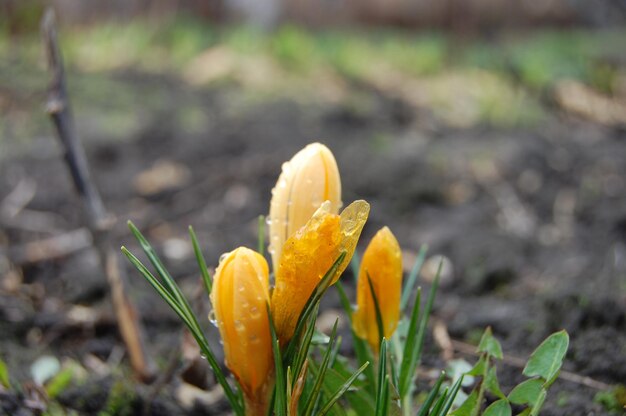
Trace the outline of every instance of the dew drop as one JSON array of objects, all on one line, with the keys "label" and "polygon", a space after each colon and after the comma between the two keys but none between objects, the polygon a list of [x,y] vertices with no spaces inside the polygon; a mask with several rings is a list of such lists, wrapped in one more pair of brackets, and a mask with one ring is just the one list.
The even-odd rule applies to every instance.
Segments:
[{"label": "dew drop", "polygon": [[234,323],[235,330],[238,332],[241,332],[245,330],[245,325],[239,320],[235,320]]},{"label": "dew drop", "polygon": [[253,334],[249,336],[249,340],[251,344],[258,344],[260,342],[260,338],[255,334]]},{"label": "dew drop", "polygon": [[252,306],[249,311],[250,313],[250,317],[253,319],[258,319],[260,316],[260,312],[258,307],[256,306]]},{"label": "dew drop", "polygon": [[222,254],[219,258],[219,263],[221,263],[225,260],[228,255],[228,253],[226,253]]},{"label": "dew drop", "polygon": [[216,317],[215,312],[214,310],[210,310],[208,316],[209,321],[213,326],[217,327],[217,321]]}]

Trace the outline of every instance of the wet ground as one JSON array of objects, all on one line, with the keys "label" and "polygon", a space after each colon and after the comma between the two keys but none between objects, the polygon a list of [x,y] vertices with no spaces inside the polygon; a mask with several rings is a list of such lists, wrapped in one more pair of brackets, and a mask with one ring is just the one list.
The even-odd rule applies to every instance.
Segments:
[{"label": "wet ground", "polygon": [[[115,244],[139,252],[124,222],[131,218],[155,245],[187,294],[196,297],[200,281],[186,231],[193,224],[208,260],[214,267],[220,254],[240,245],[257,246],[257,217],[268,212],[270,193],[284,160],[311,141],[322,141],[334,151],[342,176],[344,203],[363,197],[373,208],[359,249],[382,225],[391,227],[410,261],[423,243],[429,245],[429,256],[444,255],[448,261],[433,317],[444,323],[452,339],[474,344],[485,326],[491,326],[511,359],[499,365],[502,390],[509,391],[522,374],[514,358],[526,358],[549,333],[565,327],[572,338],[564,369],[572,374],[555,382],[543,415],[601,415],[609,412],[593,399],[597,393],[626,380],[626,134],[624,128],[583,120],[546,103],[539,126],[506,128],[477,123],[460,129],[393,93],[366,85],[352,85],[350,99],[318,101],[275,95],[256,96],[231,83],[196,89],[172,76],[120,71],[110,76],[116,89],[90,87],[89,79],[80,78],[73,88],[85,91],[75,103],[75,116],[85,142],[92,172],[108,209],[118,219],[113,230]],[[83,383],[61,391],[56,402],[89,414],[111,405],[110,390],[131,401],[136,411],[143,409],[151,388],[139,388],[140,396],[134,396],[135,387],[123,379],[129,372],[108,299],[106,282],[82,229],[85,223],[80,203],[74,192],[51,128],[25,144],[6,145],[9,134],[5,134],[0,168],[1,228],[0,350],[13,378],[24,382],[35,359],[45,354],[76,362],[88,370]],[[181,324],[137,273],[127,264],[132,296],[147,328],[149,351],[163,369],[181,340]],[[181,412],[180,378],[176,374],[160,389],[151,414]],[[65,253],[42,253],[28,244],[73,233],[68,239],[75,244]],[[106,127],[97,125],[98,113],[116,105],[117,96],[127,99],[124,117],[106,119]],[[4,85],[4,97],[21,99],[23,108],[35,111],[44,94],[24,95]],[[425,368],[444,366],[437,343],[431,338],[426,346]],[[216,392],[208,405],[214,415],[227,409]],[[333,315],[340,305],[331,293],[322,315]],[[349,293],[353,294],[352,277],[344,276]],[[216,330],[206,326],[218,350]],[[453,356],[475,360],[457,349]],[[426,268],[431,270],[437,259],[430,256]],[[428,270],[420,282],[428,288]]]}]

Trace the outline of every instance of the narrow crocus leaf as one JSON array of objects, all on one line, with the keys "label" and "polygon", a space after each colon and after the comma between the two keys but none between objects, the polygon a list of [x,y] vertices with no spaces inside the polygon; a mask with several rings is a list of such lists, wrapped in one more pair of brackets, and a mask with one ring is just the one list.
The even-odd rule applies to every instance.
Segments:
[{"label": "narrow crocus leaf", "polygon": [[377,347],[385,336],[385,330],[381,311],[379,302],[370,276],[367,273],[367,281],[369,288],[370,293],[372,297],[374,308],[376,322],[376,326],[378,334],[376,341],[372,344],[375,349],[373,350],[377,352]]},{"label": "narrow crocus leaf", "polygon": [[459,377],[450,390],[442,408],[441,415],[447,415],[452,406],[454,402],[458,392],[462,386],[464,376]]},{"label": "narrow crocus leaf", "polygon": [[271,338],[271,343],[275,367],[275,376],[276,382],[274,392],[274,414],[278,416],[283,416],[287,414],[286,382],[281,355],[279,342],[271,315],[269,304],[266,308],[269,323]]},{"label": "narrow crocus leaf", "polygon": [[6,388],[10,388],[10,382],[8,370],[5,362],[0,358],[0,384]]},{"label": "narrow crocus leaf", "polygon": [[[353,383],[353,387],[345,393],[345,397],[353,410],[359,415],[370,415],[375,413],[375,404],[372,396],[365,389],[358,386],[358,380]],[[351,377],[354,372],[353,370],[349,370],[345,367],[340,370],[337,363],[335,363],[335,367],[328,369],[324,382],[324,390],[326,394],[331,394],[336,391]]]},{"label": "narrow crocus leaf", "polygon": [[446,373],[442,372],[431,390],[428,395],[422,406],[421,406],[417,416],[426,416],[429,414],[431,407],[435,401],[439,393],[442,384],[445,378],[445,374]]},{"label": "narrow crocus leaf", "polygon": [[509,403],[506,399],[501,399],[491,404],[484,412],[482,416],[511,416],[512,412],[511,407]]},{"label": "narrow crocus leaf", "polygon": [[483,334],[478,346],[477,349],[478,352],[484,352],[495,358],[500,359],[503,357],[502,350],[500,343],[496,340],[492,333],[491,327],[487,327]]},{"label": "narrow crocus leaf", "polygon": [[376,400],[376,410],[375,414],[378,416],[384,416],[386,412],[388,403],[387,400],[388,396],[387,359],[387,342],[384,336],[381,341],[379,357],[378,378]]},{"label": "narrow crocus leaf", "polygon": [[365,363],[336,391],[324,405],[318,413],[319,416],[325,415],[339,399],[350,387],[357,378],[369,365],[369,363]]},{"label": "narrow crocus leaf", "polygon": [[311,342],[315,332],[315,323],[319,308],[318,304],[309,317],[309,322],[304,333],[303,332],[302,340],[296,354],[292,364],[294,371],[294,375],[299,374],[302,368],[308,357]]},{"label": "narrow crocus leaf", "polygon": [[538,399],[543,389],[543,380],[539,378],[534,378],[525,381],[517,385],[511,392],[508,397],[509,401],[512,403],[520,405],[533,405]]},{"label": "narrow crocus leaf", "polygon": [[403,312],[408,305],[420,271],[422,267],[428,250],[428,246],[424,244],[421,247],[415,262],[414,262],[413,266],[402,291],[401,305],[400,307]]},{"label": "narrow crocus leaf", "polygon": [[207,293],[210,293],[212,289],[212,280],[210,275],[208,271],[207,265],[198,242],[197,237],[192,227],[193,226],[189,226],[189,232],[194,252],[201,274]]},{"label": "narrow crocus leaf", "polygon": [[313,412],[314,407],[318,400],[322,388],[324,377],[329,366],[333,345],[336,339],[337,331],[338,318],[337,318],[331,332],[330,339],[325,351],[322,362],[317,373],[311,394],[308,399],[303,414],[305,416],[310,416]]},{"label": "narrow crocus leaf", "polygon": [[429,412],[429,416],[442,416],[442,414],[441,413],[448,394],[448,387],[446,387],[443,392],[442,394],[437,400],[430,413]]},{"label": "narrow crocus leaf", "polygon": [[405,347],[402,355],[402,359],[400,367],[399,383],[398,384],[399,390],[402,397],[409,393],[412,374],[414,367],[414,363],[418,359],[414,357],[418,348],[418,337],[419,315],[421,300],[421,289],[418,288],[416,299],[412,311],[409,323],[409,327],[405,343]]},{"label": "narrow crocus leaf", "polygon": [[569,337],[566,331],[562,330],[551,335],[539,345],[539,346],[532,354],[523,370],[523,374],[528,377],[533,377],[537,376],[541,377],[545,380],[551,382],[559,372],[569,345]]}]

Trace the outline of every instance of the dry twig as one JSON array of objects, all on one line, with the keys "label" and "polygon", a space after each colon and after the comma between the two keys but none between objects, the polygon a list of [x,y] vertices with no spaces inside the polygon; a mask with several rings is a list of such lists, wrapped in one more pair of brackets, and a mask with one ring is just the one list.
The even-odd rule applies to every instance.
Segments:
[{"label": "dry twig", "polygon": [[88,219],[88,226],[91,233],[109,284],[120,333],[127,347],[132,367],[138,377],[146,382],[154,377],[154,365],[146,354],[143,339],[143,329],[138,319],[136,311],[125,290],[125,278],[118,254],[111,244],[109,231],[113,222],[107,214],[98,191],[90,177],[86,155],[74,127],[67,90],[63,64],[57,41],[54,12],[49,7],[44,15],[41,26],[44,44],[52,77],[46,104],[46,109],[54,124],[64,150],[64,157],[72,178],[76,190],[83,202]]}]

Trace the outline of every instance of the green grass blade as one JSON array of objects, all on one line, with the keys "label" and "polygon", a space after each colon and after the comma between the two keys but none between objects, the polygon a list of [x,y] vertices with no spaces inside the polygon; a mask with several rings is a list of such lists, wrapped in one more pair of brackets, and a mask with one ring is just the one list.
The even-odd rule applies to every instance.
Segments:
[{"label": "green grass blade", "polygon": [[200,269],[203,282],[208,293],[210,294],[212,289],[212,280],[208,270],[206,262],[201,250],[195,233],[192,226],[189,226],[189,234],[191,239],[194,252],[198,265]]},{"label": "green grass blade", "polygon": [[461,375],[458,379],[454,384],[451,389],[442,408],[441,415],[447,415],[453,404],[457,394],[462,384],[463,378],[464,380],[464,375]]},{"label": "green grass blade", "polygon": [[431,390],[416,416],[428,416],[430,409],[434,402],[438,394],[445,377],[445,372],[441,372],[440,376]]},{"label": "green grass blade", "polygon": [[429,247],[425,244],[421,246],[421,247],[417,258],[406,282],[402,292],[401,305],[401,311],[405,310],[408,304],[414,288],[417,281],[417,278],[425,260],[425,257]]},{"label": "green grass blade", "polygon": [[387,342],[384,336],[381,341],[379,357],[378,376],[376,400],[376,416],[384,416],[387,408],[387,403],[386,399],[388,391],[387,381],[387,352],[386,350]]},{"label": "green grass blade", "polygon": [[272,345],[275,367],[275,375],[276,379],[275,386],[275,400],[274,407],[275,415],[280,416],[286,416],[287,412],[286,385],[285,377],[281,355],[279,342],[271,314],[269,303],[267,309],[268,316],[272,341]]},{"label": "green grass blade", "polygon": [[412,311],[409,323],[409,327],[402,357],[398,387],[401,396],[403,397],[407,394],[410,394],[409,384],[411,380],[413,363],[412,365],[414,351],[417,349],[416,345],[418,341],[417,334],[419,321],[421,298],[421,288],[418,288],[416,299]]},{"label": "green grass blade", "polygon": [[[360,366],[368,362],[372,362],[373,360],[365,340],[358,337],[352,328],[352,308],[348,298],[341,282],[337,282],[335,285],[338,291],[341,303],[346,313],[350,325],[354,351],[359,365]],[[368,383],[366,387],[373,397],[375,391],[376,379],[373,366],[367,366],[364,374]]]},{"label": "green grass blade", "polygon": [[443,416],[442,412],[441,412],[445,402],[448,392],[448,388],[446,387],[443,392],[442,394],[436,402],[432,409],[432,411],[427,415],[432,416]]},{"label": "green grass blade", "polygon": [[[440,262],[437,273],[433,282],[424,310],[420,319],[419,327],[415,336],[415,341],[411,350],[405,349],[405,355],[403,356],[403,360],[408,359],[406,366],[403,366],[404,373],[401,372],[400,381],[402,384],[400,392],[401,396],[409,393],[415,376],[415,371],[420,359],[426,333],[428,321],[434,301],[439,281],[443,262]],[[407,338],[407,345],[411,340]]]},{"label": "green grass blade", "polygon": [[380,307],[371,278],[368,271],[366,274],[371,295],[374,303],[375,309],[375,313],[378,331],[379,337],[379,343],[384,337],[384,325],[381,312]]},{"label": "green grass blade", "polygon": [[286,363],[290,363],[297,348],[300,343],[301,334],[307,321],[309,316],[313,313],[320,301],[323,295],[328,288],[340,265],[345,258],[347,252],[343,251],[338,257],[320,281],[307,301],[299,317],[291,340],[284,355],[284,359]]},{"label": "green grass blade", "polygon": [[360,367],[330,398],[324,405],[318,413],[319,416],[325,415],[339,399],[346,392],[361,373],[369,366],[369,361]]},{"label": "green grass blade", "polygon": [[316,376],[312,391],[305,406],[305,409],[303,413],[304,416],[310,416],[313,412],[314,407],[318,400],[326,372],[329,366],[331,355],[337,334],[338,319],[337,318],[331,332],[330,338],[324,354],[323,359]]},{"label": "green grass blade", "polygon": [[309,319],[310,321],[303,336],[301,344],[299,348],[295,357],[292,365],[294,370],[293,375],[298,376],[308,356],[309,348],[313,335],[315,331],[315,322],[319,308],[319,304],[311,315]]},{"label": "green grass blade", "polygon": [[263,256],[264,256],[265,246],[265,235],[266,227],[265,216],[261,215],[258,218],[258,252]]}]

